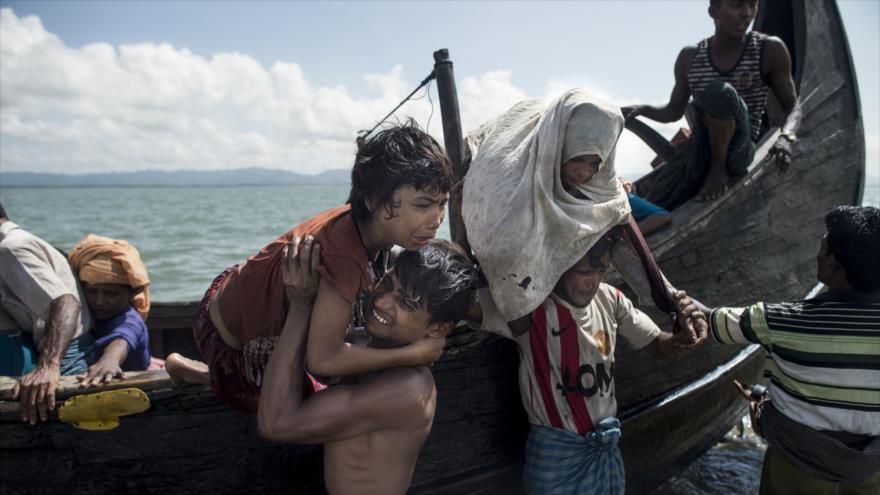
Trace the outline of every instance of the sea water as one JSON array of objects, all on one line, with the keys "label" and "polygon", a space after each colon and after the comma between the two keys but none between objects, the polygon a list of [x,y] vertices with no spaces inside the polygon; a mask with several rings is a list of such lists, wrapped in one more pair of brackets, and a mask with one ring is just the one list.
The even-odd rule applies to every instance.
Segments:
[{"label": "sea water", "polygon": [[[323,210],[343,203],[347,199],[348,186],[340,184],[321,185],[248,186],[232,187],[146,187],[4,188],[0,184],[0,199],[11,220],[66,252],[89,233],[128,240],[138,248],[148,268],[151,280],[151,295],[154,301],[192,301],[200,298],[212,279],[225,268],[241,261],[295,225]],[[747,426],[733,425],[734,429],[719,443],[691,465],[687,471],[658,488],[655,494],[706,495],[754,494],[757,490],[765,445]],[[862,204],[880,207],[880,181],[869,176]],[[449,238],[448,220],[440,229],[439,236]]]},{"label": "sea water", "polygon": [[[214,277],[226,268],[240,262],[294,226],[323,210],[343,204],[347,200],[348,186],[343,184],[209,187],[84,187],[62,188],[0,188],[0,200],[12,221],[68,253],[88,233],[127,240],[138,248],[147,267],[151,281],[151,298],[155,301],[194,301],[200,299]],[[449,237],[448,225],[444,224],[438,234],[442,237]]]}]

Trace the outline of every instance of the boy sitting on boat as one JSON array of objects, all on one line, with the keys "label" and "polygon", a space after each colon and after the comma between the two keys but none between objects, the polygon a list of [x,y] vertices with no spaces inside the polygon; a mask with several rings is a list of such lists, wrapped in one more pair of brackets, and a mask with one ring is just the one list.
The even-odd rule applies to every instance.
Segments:
[{"label": "boy sitting on boat", "polygon": [[623,114],[628,120],[640,115],[659,122],[675,122],[683,116],[689,100],[693,96],[694,130],[683,151],[667,161],[658,171],[650,191],[646,191],[645,199],[671,210],[696,195],[697,201],[708,201],[719,197],[727,190],[729,179],[744,176],[754,156],[755,145],[762,131],[762,119],[766,109],[768,90],[772,89],[786,117],[781,134],[769,152],[775,159],[780,173],[784,173],[792,162],[794,144],[801,119],[801,110],[791,72],[791,58],[784,42],[778,38],[748,30],[757,12],[757,0],[710,0],[708,12],[715,25],[714,36],[682,49],[675,63],[675,84],[668,103],[664,106],[639,105],[623,107]]},{"label": "boy sitting on boat", "polygon": [[146,371],[151,364],[148,328],[145,323],[150,308],[149,279],[146,268],[136,248],[128,242],[90,234],[73,248],[68,257],[72,267],[83,287],[89,309],[95,321],[92,333],[95,340],[93,351],[95,360],[86,373],[77,377],[83,387],[108,383],[114,378],[124,378],[123,371]]},{"label": "boy sitting on boat", "polygon": [[13,389],[13,401],[20,397],[22,420],[34,424],[48,419],[48,413],[55,408],[55,392],[61,375],[75,375],[87,371],[87,360],[92,344],[90,315],[84,304],[82,290],[64,255],[45,241],[31,234],[9,220],[4,209],[0,204],[0,350],[3,356],[0,362],[5,374],[22,376]]},{"label": "boy sitting on boat", "polygon": [[811,299],[773,304],[760,302],[743,308],[721,307],[710,309],[687,297],[685,311],[703,318],[708,315],[711,338],[722,344],[759,344],[769,352],[763,375],[768,379],[768,393],[757,406],[754,428],[768,443],[761,476],[760,494],[880,493],[880,322],[880,210],[873,207],[837,206],[825,216],[826,233],[821,240],[817,260],[817,278],[829,290]]},{"label": "boy sitting on boat", "polygon": [[524,479],[527,494],[582,494],[587,493],[624,494],[624,470],[617,444],[620,434],[614,386],[614,356],[618,335],[622,336],[636,349],[649,347],[656,355],[667,356],[675,354],[678,348],[699,346],[705,338],[705,325],[685,317],[678,322],[699,336],[694,342],[684,330],[676,335],[661,331],[651,319],[638,309],[617,289],[601,282],[609,267],[617,228],[601,237],[574,266],[564,272],[549,295],[538,308],[518,320],[508,323],[495,306],[493,297],[481,297],[480,305],[469,313],[468,318],[481,323],[481,329],[515,340],[520,350],[519,382],[521,398],[531,426],[526,448]]}]

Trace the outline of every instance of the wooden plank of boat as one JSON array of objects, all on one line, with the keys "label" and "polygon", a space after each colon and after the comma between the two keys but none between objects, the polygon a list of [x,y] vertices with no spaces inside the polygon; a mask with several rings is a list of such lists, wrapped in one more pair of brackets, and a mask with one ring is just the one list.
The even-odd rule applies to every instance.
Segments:
[{"label": "wooden plank of boat", "polygon": [[[674,228],[649,238],[663,271],[678,284],[710,304],[742,304],[755,300],[781,300],[801,297],[814,281],[815,240],[822,234],[821,217],[830,205],[859,203],[864,172],[864,140],[853,71],[837,8],[832,0],[762,2],[756,29],[779,35],[788,43],[794,58],[800,94],[809,100],[793,169],[785,177],[776,176],[771,165],[756,160],[748,176],[721,199],[708,204],[687,204],[673,212]],[[168,388],[167,380],[157,374],[149,392],[153,406],[144,414],[123,418],[121,426],[112,432],[84,432],[54,421],[33,428],[22,425],[11,402],[0,398],[9,415],[0,414],[0,479],[24,493],[41,491],[47,485],[74,493],[170,490],[176,492],[225,491],[323,493],[321,447],[271,444],[258,438],[254,419],[238,414],[216,400],[208,387]],[[624,430],[622,442],[629,491],[640,494],[678,471],[719,437],[744,410],[729,382],[735,377],[751,382],[764,359],[761,350],[710,345],[680,361],[660,361],[625,347],[618,349],[615,382]],[[439,396],[433,431],[421,452],[411,491],[417,493],[491,493],[496,479],[503,478],[508,488],[515,489],[527,426],[515,383],[518,355],[514,343],[476,332],[466,332],[450,338],[446,354],[433,368]],[[154,350],[162,355],[175,351],[198,359],[189,328],[197,303],[155,303],[149,322]],[[652,314],[661,322],[666,315]]]}]

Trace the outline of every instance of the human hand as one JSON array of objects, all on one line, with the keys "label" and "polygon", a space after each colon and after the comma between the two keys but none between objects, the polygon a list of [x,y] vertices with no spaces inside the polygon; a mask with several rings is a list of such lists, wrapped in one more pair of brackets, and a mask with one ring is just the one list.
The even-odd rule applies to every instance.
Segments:
[{"label": "human hand", "polygon": [[622,187],[626,193],[632,193],[637,194],[636,191],[636,185],[633,183],[625,179],[621,178],[619,180],[620,182]]},{"label": "human hand", "polygon": [[625,119],[625,120],[629,120],[639,115],[643,112],[644,108],[642,105],[633,105],[631,106],[627,106],[621,107],[621,111]]},{"label": "human hand", "polygon": [[20,395],[22,421],[35,425],[38,420],[43,421],[48,420],[49,413],[55,409],[55,393],[60,377],[59,366],[39,366],[29,373],[21,377],[20,381],[13,387],[12,400],[18,400]]},{"label": "human hand", "polygon": [[288,301],[292,304],[310,304],[316,293],[320,276],[319,268],[321,245],[310,235],[303,238],[296,236],[291,243],[282,247],[282,279]]},{"label": "human hand", "polygon": [[411,343],[407,346],[409,352],[412,357],[411,365],[431,365],[441,357],[443,352],[446,340],[445,336],[428,335]]},{"label": "human hand", "polygon": [[701,311],[693,300],[687,296],[685,291],[678,290],[673,293],[673,297],[676,307],[675,317],[681,331],[675,337],[676,345],[680,347],[699,347],[706,341],[708,333],[708,326],[706,315]]},{"label": "human hand", "polygon": [[760,399],[753,395],[749,387],[743,384],[737,380],[733,380],[734,385],[741,396],[747,400],[749,404],[750,416],[753,422],[754,422],[758,404],[760,403]]},{"label": "human hand", "polygon": [[111,383],[114,378],[125,380],[124,373],[120,367],[118,362],[113,362],[114,360],[108,360],[102,359],[90,366],[87,373],[77,375],[76,378],[80,383],[79,388],[84,388],[92,386],[97,386]]},{"label": "human hand", "polygon": [[794,143],[788,136],[783,134],[779,136],[779,137],[771,148],[765,160],[775,160],[775,162],[779,175],[785,174],[792,163]]}]

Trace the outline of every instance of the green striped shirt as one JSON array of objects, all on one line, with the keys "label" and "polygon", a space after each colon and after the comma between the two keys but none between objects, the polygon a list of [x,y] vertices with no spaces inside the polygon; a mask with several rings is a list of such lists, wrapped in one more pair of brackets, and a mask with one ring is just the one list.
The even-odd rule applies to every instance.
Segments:
[{"label": "green striped shirt", "polygon": [[862,293],[854,291],[831,291],[809,300],[772,304],[759,303],[743,308],[718,308],[712,311],[709,328],[716,341],[726,344],[756,343],[763,346],[769,354],[763,371],[775,406],[788,417],[818,430],[829,430],[874,435],[880,434],[880,293]]}]

